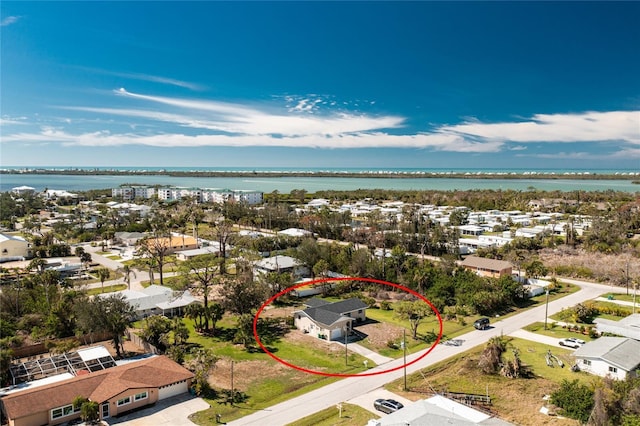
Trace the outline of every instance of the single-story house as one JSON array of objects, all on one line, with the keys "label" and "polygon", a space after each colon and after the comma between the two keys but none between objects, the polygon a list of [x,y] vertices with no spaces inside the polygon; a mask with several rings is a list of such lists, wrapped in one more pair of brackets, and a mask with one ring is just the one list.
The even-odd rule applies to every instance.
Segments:
[{"label": "single-story house", "polygon": [[165,356],[153,356],[138,361],[134,361],[118,366],[95,372],[81,371],[74,377],[29,389],[13,392],[1,397],[0,406],[9,426],[32,426],[55,425],[69,422],[80,418],[80,410],[73,407],[74,398],[83,397],[99,404],[99,415],[102,420],[145,406],[153,404],[166,398],[188,392],[194,374]]},{"label": "single-story house", "polygon": [[440,395],[436,395],[430,398],[417,401],[395,412],[378,419],[373,419],[368,422],[367,426],[424,425],[444,425],[467,426],[479,425],[496,426],[508,426],[512,424],[458,402]]},{"label": "single-story house", "polygon": [[278,235],[284,235],[292,237],[305,237],[313,235],[312,232],[303,229],[297,228],[289,228],[278,232]]},{"label": "single-story house", "polygon": [[265,258],[254,263],[254,275],[265,274],[272,272],[285,273],[292,273],[293,276],[299,278],[303,277],[309,273],[309,269],[299,260],[289,256],[277,255],[276,256]]},{"label": "single-story house", "polygon": [[[221,246],[219,242],[215,241],[210,241],[202,240],[203,247],[197,249],[187,250],[178,251],[175,253],[178,260],[186,261],[198,256],[209,254],[219,255],[221,252]],[[225,245],[227,256],[233,247],[229,244]]]},{"label": "single-story house", "polygon": [[123,244],[126,246],[135,246],[139,240],[145,237],[146,235],[145,233],[135,232],[115,232],[114,237],[114,243],[119,244]]},{"label": "single-story house", "polygon": [[30,257],[31,244],[23,238],[19,236],[1,233],[0,234],[0,261],[4,261],[21,260]]},{"label": "single-story house", "polygon": [[131,290],[123,290],[115,293],[101,294],[99,296],[104,297],[108,297],[114,294],[120,294],[135,308],[138,318],[144,318],[153,315],[163,315],[167,316],[182,315],[184,308],[191,304],[201,302],[192,296],[188,290],[183,292],[176,292],[168,287],[157,285],[150,285],[141,291]]},{"label": "single-story house", "polygon": [[572,353],[575,357],[577,366],[582,370],[602,377],[609,376],[615,379],[625,380],[628,377],[634,378],[638,376],[638,369],[640,369],[640,341],[634,339],[622,337],[612,337],[606,336],[587,343]]},{"label": "single-story house", "polygon": [[596,328],[599,333],[609,333],[624,337],[640,340],[640,314],[633,314],[617,321],[601,318],[597,318],[593,321],[596,323]]},{"label": "single-story house", "polygon": [[196,239],[191,236],[177,236],[173,235],[169,237],[165,237],[151,238],[146,241],[147,248],[151,251],[159,251],[164,250],[166,254],[171,254],[179,251],[196,249],[198,246]]},{"label": "single-story house", "polygon": [[510,262],[493,259],[484,258],[475,256],[469,256],[460,264],[465,268],[481,276],[498,278],[505,275],[511,275],[513,267]]},{"label": "single-story house", "polygon": [[24,186],[13,187],[11,191],[16,194],[21,195],[27,194],[31,194],[35,193],[35,188],[29,186],[23,185]]},{"label": "single-story house", "polygon": [[294,312],[294,325],[301,331],[322,339],[331,340],[339,340],[349,333],[352,328],[354,322],[363,322],[366,318],[366,313],[367,305],[357,298],[353,298],[333,303],[319,298],[312,298],[305,303],[306,309]]}]

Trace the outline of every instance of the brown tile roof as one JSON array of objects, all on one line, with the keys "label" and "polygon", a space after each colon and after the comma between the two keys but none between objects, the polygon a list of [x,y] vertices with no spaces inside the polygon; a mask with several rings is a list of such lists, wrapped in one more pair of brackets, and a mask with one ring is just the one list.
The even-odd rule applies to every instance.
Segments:
[{"label": "brown tile roof", "polygon": [[469,256],[462,262],[462,266],[468,267],[479,268],[485,269],[493,271],[500,271],[507,268],[512,268],[512,264],[508,262],[504,261],[474,256]]},{"label": "brown tile roof", "polygon": [[100,371],[75,377],[67,380],[8,395],[1,399],[8,418],[13,419],[20,418],[35,412],[45,411],[72,403],[77,396],[82,396],[99,403],[103,402],[127,390],[152,387],[158,387],[193,378],[193,373],[164,356],[155,356],[150,358]]}]

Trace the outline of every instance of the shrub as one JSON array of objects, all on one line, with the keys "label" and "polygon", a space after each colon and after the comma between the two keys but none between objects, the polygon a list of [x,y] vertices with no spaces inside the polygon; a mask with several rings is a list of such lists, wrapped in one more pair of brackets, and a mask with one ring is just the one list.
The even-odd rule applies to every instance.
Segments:
[{"label": "shrub", "polygon": [[577,379],[570,381],[564,379],[561,384],[559,389],[551,394],[551,403],[562,409],[563,414],[569,417],[580,421],[585,424],[588,420],[593,406],[593,401],[594,391],[587,386],[583,384]]},{"label": "shrub", "polygon": [[380,302],[380,309],[385,310],[392,310],[390,302],[386,300],[384,300]]}]

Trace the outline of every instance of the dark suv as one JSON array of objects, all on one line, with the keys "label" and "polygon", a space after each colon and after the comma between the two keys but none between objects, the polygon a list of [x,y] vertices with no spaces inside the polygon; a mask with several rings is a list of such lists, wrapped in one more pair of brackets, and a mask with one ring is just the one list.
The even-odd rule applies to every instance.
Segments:
[{"label": "dark suv", "polygon": [[478,330],[484,330],[488,328],[489,328],[490,320],[486,317],[482,317],[484,318],[480,318],[473,323],[474,327]]},{"label": "dark suv", "polygon": [[377,399],[374,403],[374,408],[379,411],[388,414],[395,412],[404,407],[401,403],[392,399]]}]

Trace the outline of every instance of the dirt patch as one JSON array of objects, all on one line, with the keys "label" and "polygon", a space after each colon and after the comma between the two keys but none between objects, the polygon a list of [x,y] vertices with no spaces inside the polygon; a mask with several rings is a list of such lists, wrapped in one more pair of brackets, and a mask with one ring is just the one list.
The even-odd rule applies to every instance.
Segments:
[{"label": "dirt patch", "polygon": [[[302,373],[275,361],[259,360],[253,360],[251,361],[234,361],[233,367],[234,371],[234,389],[242,391],[247,391],[250,386],[258,380],[262,381],[270,379],[281,378],[284,376],[289,377],[293,380],[299,380],[303,384],[309,381],[313,377],[305,373]],[[330,343],[300,332],[297,330],[293,330],[281,338],[290,343],[307,347],[310,347],[319,352],[330,354],[341,354],[344,349],[339,345]],[[231,389],[231,360],[226,358],[220,360],[216,363],[216,367],[209,376],[209,381],[212,386],[219,389]]]},{"label": "dirt patch", "polygon": [[565,246],[553,249],[544,249],[539,252],[540,260],[550,269],[560,266],[568,266],[581,267],[591,272],[593,277],[572,277],[579,279],[593,280],[619,286],[626,285],[627,267],[629,277],[631,278],[640,276],[640,263],[637,258],[630,254],[620,254],[612,255],[600,253],[592,253],[579,249],[575,249]]},{"label": "dirt patch", "polygon": [[359,325],[355,328],[359,332],[367,335],[366,340],[372,347],[374,350],[387,347],[387,342],[392,341],[397,342],[402,340],[403,332],[403,328],[398,326],[386,323],[376,323],[372,322],[367,324]]},{"label": "dirt patch", "polygon": [[[253,361],[248,361],[234,362],[233,369],[233,384],[235,390],[246,392],[251,384],[258,378],[262,380],[279,377],[284,374],[288,373],[291,369],[281,364],[262,360],[257,360]],[[221,359],[216,363],[216,367],[209,376],[209,382],[214,388],[221,389],[231,389],[231,360],[227,359]]]}]

